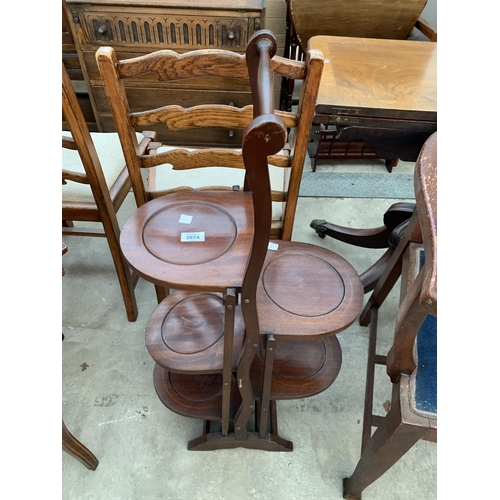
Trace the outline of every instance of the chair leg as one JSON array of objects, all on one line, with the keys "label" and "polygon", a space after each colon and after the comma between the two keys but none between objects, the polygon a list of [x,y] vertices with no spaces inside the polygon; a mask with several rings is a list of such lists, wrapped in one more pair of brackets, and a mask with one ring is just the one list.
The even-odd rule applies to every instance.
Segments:
[{"label": "chair leg", "polygon": [[67,452],[72,456],[78,460],[89,469],[95,471],[99,463],[96,457],[79,441],[69,432],[63,421],[62,424],[62,444],[63,450]]},{"label": "chair leg", "polygon": [[387,159],[385,160],[386,168],[389,173],[391,173],[393,168],[397,166],[399,161],[399,158],[394,158],[396,159]]},{"label": "chair leg", "polygon": [[[427,428],[403,423],[401,417],[399,397],[393,398],[390,411],[382,421],[362,452],[361,457],[351,477],[344,479],[344,488],[343,495],[346,500],[361,500],[362,491],[379,478],[403,456],[418,441],[426,434]],[[399,394],[399,383],[393,386],[393,394]]]},{"label": "chair leg", "polygon": [[169,289],[167,289],[159,285],[155,285],[155,288],[158,305],[159,304],[169,295]]},{"label": "chair leg", "polygon": [[107,224],[104,220],[103,225],[114,264],[117,274],[124,302],[128,321],[132,322],[137,321],[138,313],[131,270],[130,269],[124,258],[119,245],[119,231],[117,231],[112,227],[112,223]]}]

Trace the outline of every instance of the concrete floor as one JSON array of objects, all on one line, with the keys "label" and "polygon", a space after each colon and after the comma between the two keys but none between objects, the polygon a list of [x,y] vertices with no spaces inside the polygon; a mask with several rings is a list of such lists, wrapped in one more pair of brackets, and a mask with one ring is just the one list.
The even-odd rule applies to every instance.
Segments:
[{"label": "concrete floor", "polygon": [[[97,471],[90,471],[68,454],[62,453],[62,499],[125,500],[154,499],[183,500],[262,499],[291,500],[320,499],[337,500],[342,498],[342,479],[352,473],[359,458],[368,336],[368,329],[355,324],[338,336],[343,352],[343,366],[335,383],[323,393],[307,399],[278,402],[279,435],[294,442],[294,452],[276,453],[240,449],[209,452],[191,452],[186,449],[187,441],[201,435],[202,422],[178,415],[165,408],[156,396],[152,379],[153,361],[145,347],[145,326],[156,304],[154,286],[140,279],[136,291],[140,318],[134,323],[128,323],[111,258],[104,239],[64,237],[69,252],[62,258],[66,274],[62,280],[63,299],[62,322],[65,339],[62,345],[62,416],[69,430],[93,452],[100,462]],[[312,219],[321,218],[335,223],[357,227],[380,226],[383,212],[397,199],[299,198],[293,239],[327,247],[347,258],[360,273],[377,259],[382,251],[354,248],[329,238],[321,240],[309,226]],[[421,441],[381,478],[365,490],[363,500],[431,500],[437,497],[436,444]],[[380,313],[379,352],[385,354],[390,346],[399,292],[394,290]],[[385,173],[384,162],[365,163],[321,161],[317,170]],[[377,367],[375,409],[381,415],[385,415],[384,404],[390,397],[390,383],[382,367]],[[121,225],[135,207],[130,195],[118,215]],[[413,172],[413,164],[402,162],[394,172]]]}]

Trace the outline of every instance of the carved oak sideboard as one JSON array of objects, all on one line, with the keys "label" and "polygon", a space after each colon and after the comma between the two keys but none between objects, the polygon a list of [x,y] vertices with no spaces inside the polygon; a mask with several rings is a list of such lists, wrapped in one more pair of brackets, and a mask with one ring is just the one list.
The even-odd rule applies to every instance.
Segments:
[{"label": "carved oak sideboard", "polygon": [[[265,27],[265,0],[66,0],[67,14],[99,131],[107,132],[116,131],[95,59],[95,53],[100,46],[114,46],[120,60],[164,49],[170,49],[182,52],[203,48],[225,49],[243,54],[248,41],[254,32]],[[201,86],[198,81],[195,85],[187,80],[181,83],[158,82],[152,73],[127,81],[131,111],[173,103],[190,106],[208,102],[241,106],[251,103],[250,88],[237,79],[206,78]],[[228,133],[215,129],[200,134],[169,131],[163,127],[156,129],[160,141],[176,144],[215,144],[237,146],[241,144],[241,132]]]}]

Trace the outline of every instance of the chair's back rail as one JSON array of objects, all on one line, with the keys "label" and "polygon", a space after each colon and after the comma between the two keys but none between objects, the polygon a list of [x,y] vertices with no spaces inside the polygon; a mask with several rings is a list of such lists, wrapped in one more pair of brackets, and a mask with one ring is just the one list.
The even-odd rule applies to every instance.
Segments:
[{"label": "chair's back rail", "polygon": [[[133,78],[151,72],[155,72],[161,81],[177,80],[205,76],[223,76],[248,80],[249,76],[245,56],[233,52],[216,49],[212,50],[206,49],[202,58],[199,51],[192,51],[180,54],[170,50],[163,50],[135,58],[133,60],[125,59],[117,62],[117,70],[120,78]],[[296,61],[277,56],[271,62],[273,71],[288,78],[299,79],[305,78],[306,72],[306,67],[303,61]],[[102,48],[101,51],[108,49]]]},{"label": "chair's back rail", "polygon": [[125,59],[119,62],[117,68],[120,78],[133,78],[151,72],[156,73],[160,81],[180,80],[197,77],[221,76],[235,78],[248,79],[248,71],[244,55],[218,49],[205,49],[202,55],[199,51],[192,51],[180,54],[170,50],[162,50],[129,60]]},{"label": "chair's back rail", "polygon": [[[148,111],[130,113],[130,118],[131,122],[134,127],[146,127],[156,123],[163,123],[171,130],[177,130],[189,128],[204,127],[228,127],[228,122],[232,128],[237,128],[244,129],[253,118],[253,106],[251,105],[239,108],[233,106],[225,105],[206,104],[187,108],[177,105],[171,105]],[[292,128],[297,126],[297,116],[289,112],[280,111],[275,113],[283,118],[287,127]]]},{"label": "chair's back rail", "polygon": [[229,122],[233,128],[245,128],[253,117],[252,106],[247,106],[243,108],[238,108],[233,106],[225,105],[206,104],[187,108],[176,105],[167,106],[154,110],[131,113],[130,118],[134,127],[146,127],[156,123],[163,123],[171,130],[177,130],[189,128],[204,127],[223,127],[227,128]]},{"label": "chair's back rail", "polygon": [[[185,149],[179,149],[162,152],[155,155],[143,155],[141,158],[141,166],[144,168],[152,168],[167,163],[173,164],[173,170],[187,170],[195,168],[211,167],[217,166],[244,169],[244,161],[240,150],[222,148],[218,149],[203,149],[192,151]],[[268,156],[268,164],[282,168],[288,168],[291,164],[291,157],[277,154]]]}]

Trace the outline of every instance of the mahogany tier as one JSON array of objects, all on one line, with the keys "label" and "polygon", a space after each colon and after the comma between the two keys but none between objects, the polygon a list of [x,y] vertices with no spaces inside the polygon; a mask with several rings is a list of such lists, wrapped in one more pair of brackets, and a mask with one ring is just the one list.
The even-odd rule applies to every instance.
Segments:
[{"label": "mahogany tier", "polygon": [[[189,417],[210,421],[222,421],[222,374],[197,375],[172,373],[156,364],[153,372],[154,384],[157,395],[165,406],[176,413]],[[231,387],[230,410],[229,417],[232,421],[241,403],[241,398],[235,382]]]},{"label": "mahogany tier", "polygon": [[363,290],[361,281],[355,269],[345,259],[325,248],[300,242],[275,240],[271,242],[278,246],[278,250],[268,250],[257,290],[257,305],[261,332],[281,337],[306,340],[314,336],[325,336],[341,332],[353,323],[358,315],[363,303]]},{"label": "mahogany tier", "polygon": [[[325,390],[335,381],[341,366],[341,350],[336,336],[305,341],[282,340],[277,344],[271,384],[271,400],[298,399],[315,395]],[[222,374],[207,374],[173,373],[156,363],[154,371],[154,385],[158,396],[165,406],[176,413],[189,417],[213,421],[220,421],[222,417]],[[261,400],[263,377],[264,355],[262,347],[254,360],[251,371],[251,379],[255,400]],[[231,405],[230,418],[232,421],[241,401],[236,384],[234,380],[231,390]]]},{"label": "mahogany tier", "polygon": [[[223,368],[224,344],[224,331],[225,309],[222,293],[176,291],[171,294],[158,305],[151,316],[146,329],[146,345],[150,354],[157,364],[172,372],[195,374],[221,373]],[[236,307],[235,316],[232,368],[236,368],[239,354],[242,348],[244,333],[245,329],[240,307]]]},{"label": "mahogany tier", "polygon": [[[127,220],[121,232],[120,242],[123,253],[132,268],[143,278],[160,286],[178,289],[224,291],[228,288],[241,286],[253,237],[254,225],[252,198],[250,192],[224,191],[190,191],[170,194],[153,200],[141,206]],[[204,238],[189,237],[193,233],[204,233]],[[181,222],[187,218],[182,215],[192,217],[190,224]],[[183,234],[187,234],[185,242],[181,240]]]}]

